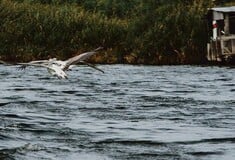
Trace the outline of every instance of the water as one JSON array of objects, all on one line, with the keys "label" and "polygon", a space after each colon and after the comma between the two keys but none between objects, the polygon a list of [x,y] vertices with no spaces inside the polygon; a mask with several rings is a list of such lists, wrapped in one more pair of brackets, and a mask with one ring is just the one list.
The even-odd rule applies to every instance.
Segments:
[{"label": "water", "polygon": [[119,160],[130,159],[141,160],[145,159],[149,160],[162,159],[229,160],[235,159],[235,69],[228,67],[175,66],[140,66],[118,65],[101,65],[100,68],[104,70],[104,74],[84,66],[78,67],[76,70],[69,72],[69,80],[60,80],[55,77],[51,77],[44,68],[28,68],[25,72],[17,71],[15,66],[0,66],[0,159],[35,160]]}]

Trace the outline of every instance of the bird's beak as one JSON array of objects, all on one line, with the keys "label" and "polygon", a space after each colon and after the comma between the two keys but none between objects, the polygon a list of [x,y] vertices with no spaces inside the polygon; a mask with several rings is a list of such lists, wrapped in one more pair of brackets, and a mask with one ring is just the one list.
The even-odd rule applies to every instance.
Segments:
[{"label": "bird's beak", "polygon": [[98,51],[103,49],[103,47],[99,46],[101,47],[99,47],[93,51]]}]

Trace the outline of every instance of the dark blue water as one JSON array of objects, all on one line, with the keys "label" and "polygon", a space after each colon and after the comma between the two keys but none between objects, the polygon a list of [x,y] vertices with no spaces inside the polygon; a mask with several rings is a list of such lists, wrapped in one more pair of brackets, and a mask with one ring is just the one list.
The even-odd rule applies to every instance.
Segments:
[{"label": "dark blue water", "polygon": [[235,159],[235,68],[227,67],[174,66],[140,66],[118,65],[101,65],[100,68],[104,70],[104,74],[84,66],[79,67],[73,71],[69,72],[69,80],[60,80],[55,77],[51,77],[44,68],[29,68],[24,72],[16,70],[16,66],[0,66],[0,159],[35,160],[139,160],[145,159],[149,160],[162,159],[229,160]]}]

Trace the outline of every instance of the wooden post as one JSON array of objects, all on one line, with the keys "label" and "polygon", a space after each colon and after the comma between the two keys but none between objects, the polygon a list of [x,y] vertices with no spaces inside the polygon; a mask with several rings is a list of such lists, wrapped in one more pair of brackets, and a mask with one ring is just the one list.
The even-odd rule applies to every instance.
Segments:
[{"label": "wooden post", "polygon": [[225,54],[224,53],[224,42],[223,38],[220,39],[221,51],[221,55]]},{"label": "wooden post", "polygon": [[210,43],[207,43],[207,60],[210,61],[211,61],[211,47]]},{"label": "wooden post", "polygon": [[232,44],[232,53],[235,54],[235,39],[231,39],[231,44],[232,42],[231,46]]},{"label": "wooden post", "polygon": [[224,25],[224,29],[225,35],[226,35],[230,34],[229,27],[229,14],[227,13],[225,14]]}]

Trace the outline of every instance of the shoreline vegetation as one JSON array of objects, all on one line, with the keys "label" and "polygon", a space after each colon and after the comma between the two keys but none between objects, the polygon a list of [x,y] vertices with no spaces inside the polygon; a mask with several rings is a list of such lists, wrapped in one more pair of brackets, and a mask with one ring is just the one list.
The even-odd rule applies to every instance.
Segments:
[{"label": "shoreline vegetation", "polygon": [[[153,65],[174,64],[206,64],[207,23],[205,16],[207,9],[215,5],[213,0],[147,0],[49,0],[0,0],[0,59],[15,62],[23,62],[38,59],[47,59],[53,57],[64,59],[68,58],[82,52],[89,51],[101,46],[105,48],[102,52],[91,58],[91,62],[103,64],[112,64],[116,63],[133,64],[149,64]],[[230,2],[223,0],[229,5],[235,5]]]}]

